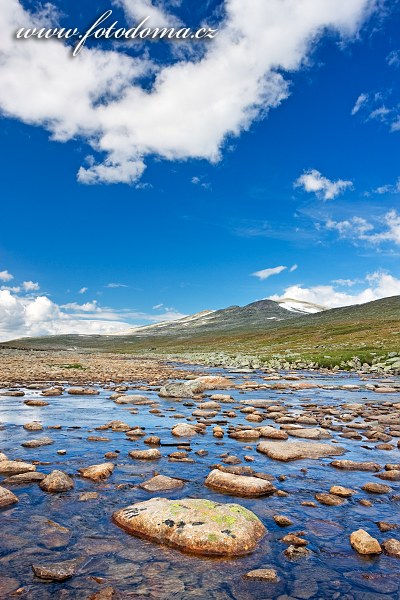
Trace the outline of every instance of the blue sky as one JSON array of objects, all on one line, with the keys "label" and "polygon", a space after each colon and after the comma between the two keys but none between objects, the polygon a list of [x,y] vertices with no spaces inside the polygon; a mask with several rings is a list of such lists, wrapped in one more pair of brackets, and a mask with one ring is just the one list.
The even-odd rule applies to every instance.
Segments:
[{"label": "blue sky", "polygon": [[[265,0],[246,7],[245,0],[197,3],[186,0],[149,5],[149,0],[98,1],[81,13],[68,2],[53,2],[55,9],[37,14],[39,3],[0,0],[2,31],[35,22],[57,22],[84,28],[109,7],[122,25],[130,25],[151,10],[156,19],[198,27],[204,22],[218,25],[220,38],[204,44],[165,42],[114,45],[111,41],[90,43],[81,55],[73,59],[61,42],[1,40],[6,59],[0,68],[2,222],[0,243],[0,339],[65,332],[107,332],[234,304],[244,304],[266,297],[291,297],[328,306],[346,305],[400,293],[400,171],[399,166],[400,110],[400,11],[399,2],[375,3],[363,0]],[[231,25],[242,29],[243,48],[236,47]]]}]

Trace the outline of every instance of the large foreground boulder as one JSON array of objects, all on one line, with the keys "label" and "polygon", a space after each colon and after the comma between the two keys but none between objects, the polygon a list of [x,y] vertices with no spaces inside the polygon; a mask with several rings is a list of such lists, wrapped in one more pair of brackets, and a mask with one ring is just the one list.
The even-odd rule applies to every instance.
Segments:
[{"label": "large foreground boulder", "polygon": [[277,460],[284,461],[303,459],[317,459],[330,456],[341,455],[345,452],[344,448],[330,444],[323,443],[303,442],[268,442],[264,441],[259,443],[257,447],[258,451],[265,454],[270,458]]},{"label": "large foreground boulder", "polygon": [[114,513],[113,518],[115,523],[132,534],[168,546],[190,553],[214,556],[238,556],[247,554],[255,550],[258,543],[267,531],[264,526],[255,514],[238,504],[221,504],[203,499],[192,499],[170,500],[163,498],[155,498],[129,506]]},{"label": "large foreground boulder", "polygon": [[236,496],[251,497],[255,497],[267,495],[274,493],[276,489],[271,483],[270,481],[255,477],[239,475],[220,471],[219,469],[215,469],[210,472],[205,481],[205,485],[218,491]]}]

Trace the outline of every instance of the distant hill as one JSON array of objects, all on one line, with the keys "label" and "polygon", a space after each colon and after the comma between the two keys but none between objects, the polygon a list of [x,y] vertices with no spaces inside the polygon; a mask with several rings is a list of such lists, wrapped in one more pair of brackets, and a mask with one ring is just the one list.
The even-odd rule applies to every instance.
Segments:
[{"label": "distant hill", "polygon": [[243,307],[235,306],[215,311],[206,311],[172,322],[131,329],[121,334],[109,335],[65,335],[36,338],[25,338],[4,343],[0,347],[10,348],[83,350],[140,353],[144,352],[163,353],[216,352],[214,351],[253,353],[271,356],[277,353],[288,352],[298,353],[311,359],[317,357],[351,357],[355,352],[369,354],[400,350],[400,295],[364,304],[328,310],[316,305],[301,303],[288,299],[280,302],[262,300]]},{"label": "distant hill", "polygon": [[[206,310],[174,321],[164,322],[152,325],[132,328],[122,334],[127,335],[133,335],[141,337],[146,337],[154,335],[194,335],[208,332],[227,331],[246,329],[262,329],[269,326],[268,321],[281,321],[294,318],[301,315],[323,311],[324,307],[309,303],[286,299],[279,302],[266,299],[251,303],[243,307],[233,306],[219,310]],[[115,335],[120,336],[121,333]]]}]

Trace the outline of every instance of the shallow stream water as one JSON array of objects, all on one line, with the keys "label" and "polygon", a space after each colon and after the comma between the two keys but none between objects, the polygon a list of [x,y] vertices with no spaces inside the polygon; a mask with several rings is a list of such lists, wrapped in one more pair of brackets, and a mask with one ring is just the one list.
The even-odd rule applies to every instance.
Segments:
[{"label": "shallow stream water", "polygon": [[[209,425],[206,434],[190,438],[192,463],[169,462],[167,455],[177,447],[160,446],[163,458],[157,461],[132,460],[128,455],[130,450],[147,448],[142,439],[129,441],[123,432],[94,431],[95,427],[116,419],[145,428],[146,434],[159,436],[163,443],[180,444],[171,433],[172,426],[190,417],[197,404],[190,401],[161,399],[155,390],[127,392],[142,394],[153,400],[163,412],[159,415],[148,412],[156,405],[135,406],[115,404],[110,398],[110,389],[99,388],[99,396],[63,396],[44,398],[50,405],[43,407],[28,407],[23,402],[28,398],[41,398],[39,390],[25,390],[25,397],[0,397],[0,450],[11,459],[43,462],[36,469],[46,474],[57,468],[74,476],[75,489],[63,494],[46,494],[35,484],[6,486],[18,496],[19,503],[0,511],[0,598],[45,599],[86,599],[106,586],[113,586],[125,598],[241,600],[279,598],[365,600],[400,599],[400,560],[384,555],[365,559],[350,547],[349,534],[362,527],[381,541],[393,537],[400,539],[400,530],[382,534],[376,526],[377,520],[400,524],[400,503],[391,497],[400,493],[400,483],[388,482],[394,493],[372,497],[360,488],[368,481],[380,482],[372,473],[339,471],[329,465],[332,459],[300,460],[286,463],[273,460],[255,450],[258,442],[241,442],[226,436],[216,440]],[[176,499],[188,497],[211,499],[220,502],[237,502],[253,511],[265,523],[268,533],[254,553],[237,559],[214,559],[191,556],[129,535],[112,523],[111,516],[116,509],[147,499],[155,495]],[[299,391],[279,390],[219,390],[232,395],[232,404],[222,404],[222,410],[230,410],[247,400],[267,399],[286,406],[295,414],[307,403],[336,407],[344,403],[381,403],[398,401],[399,394],[380,394],[364,389],[366,381],[347,373],[331,375],[303,373],[304,377],[326,388]],[[214,492],[203,485],[212,464],[220,463],[222,453],[233,454],[255,470],[286,479],[273,481],[277,488],[288,493],[288,497],[240,498]],[[378,451],[373,443],[341,438],[339,430],[332,435],[348,451],[343,458],[384,463],[400,463],[400,450]],[[74,558],[82,559],[75,577],[61,583],[47,583],[33,576],[32,563],[56,562]],[[105,462],[104,452],[120,451],[112,477],[101,484],[76,476],[80,467]],[[315,507],[301,506],[302,501],[314,501],[315,492],[327,492],[334,483],[355,489],[358,493],[341,506],[332,507],[319,504]],[[151,495],[135,485],[153,476],[154,472],[185,479],[184,488]],[[284,534],[302,531],[312,552],[309,558],[289,561],[283,553],[286,547],[280,540]],[[247,572],[261,567],[277,569],[279,583],[253,582],[243,578]],[[210,368],[209,373],[229,375],[235,384],[250,380],[264,383],[264,373],[238,374]],[[50,435],[55,444],[34,449],[21,447],[23,441]],[[229,419],[220,413],[214,420],[225,419],[231,424],[258,426],[245,420],[246,415],[236,409],[237,417]],[[271,518],[277,514],[289,516],[294,525],[283,530]],[[28,432],[21,425],[36,420],[42,423],[44,431]],[[97,500],[80,501],[78,496],[87,491],[100,492]],[[349,383],[362,386],[358,391],[328,389]],[[110,438],[109,442],[89,442],[90,434]],[[371,507],[359,505],[362,498],[374,501]],[[69,531],[62,531],[48,523],[49,518]],[[194,453],[205,448],[209,455],[201,457]],[[260,425],[276,425],[272,420],[266,419]],[[245,455],[253,456],[254,462],[243,461]],[[66,449],[64,457],[57,454],[59,449]],[[45,429],[60,424],[62,429]],[[137,415],[129,412],[136,407]]]}]

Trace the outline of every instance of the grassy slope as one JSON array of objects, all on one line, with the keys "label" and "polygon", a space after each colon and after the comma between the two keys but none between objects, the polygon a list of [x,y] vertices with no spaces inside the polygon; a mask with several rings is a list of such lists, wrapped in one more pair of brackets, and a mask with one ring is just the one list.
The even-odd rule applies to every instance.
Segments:
[{"label": "grassy slope", "polygon": [[27,338],[6,343],[3,347],[38,349],[76,349],[135,353],[169,353],[208,352],[223,351],[229,353],[257,354],[265,358],[286,352],[299,353],[304,360],[312,360],[326,365],[350,358],[356,354],[368,363],[374,354],[400,350],[400,295],[359,306],[337,309],[280,322],[267,321],[264,330],[244,328],[229,331],[211,332],[189,336],[153,336],[149,337],[121,336],[55,336],[44,338]]}]

